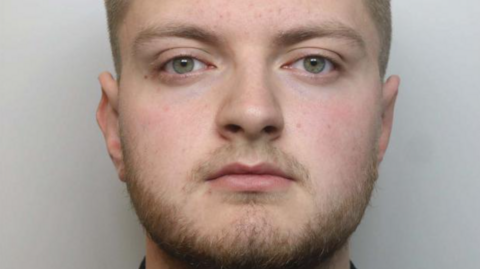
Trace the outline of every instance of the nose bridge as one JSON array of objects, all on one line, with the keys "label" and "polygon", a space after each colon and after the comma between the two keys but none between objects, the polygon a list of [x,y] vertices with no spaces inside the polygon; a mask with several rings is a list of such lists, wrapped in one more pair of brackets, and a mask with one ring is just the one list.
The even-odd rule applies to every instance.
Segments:
[{"label": "nose bridge", "polygon": [[258,107],[262,107],[266,108],[270,105],[275,105],[278,93],[275,92],[274,86],[272,81],[270,81],[270,76],[264,67],[245,64],[238,68],[237,73],[234,79],[234,84],[230,93],[235,101],[240,105],[252,108]]},{"label": "nose bridge", "polygon": [[[234,85],[230,94],[240,97],[244,97],[244,101],[254,102],[256,98],[256,102],[269,101],[263,97],[272,97],[271,101],[276,98],[276,94],[269,70],[269,65],[267,57],[268,51],[255,39],[256,35],[245,37],[244,44],[238,48],[235,56],[234,75],[232,79]],[[251,100],[246,97],[256,97]]]},{"label": "nose bridge", "polygon": [[223,103],[217,115],[217,124],[221,135],[226,138],[235,140],[242,139],[252,140],[261,138],[274,139],[278,137],[283,129],[283,118],[282,109],[279,98],[279,93],[271,79],[271,75],[266,64],[262,64],[260,58],[251,56],[246,60],[241,62],[236,66],[230,81],[228,89],[225,89],[226,95]]}]

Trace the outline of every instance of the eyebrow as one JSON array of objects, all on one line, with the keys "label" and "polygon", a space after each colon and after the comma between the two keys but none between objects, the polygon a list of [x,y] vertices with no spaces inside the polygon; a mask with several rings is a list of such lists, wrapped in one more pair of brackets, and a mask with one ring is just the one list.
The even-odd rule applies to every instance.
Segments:
[{"label": "eyebrow", "polygon": [[278,47],[287,47],[305,41],[316,38],[330,38],[343,39],[357,46],[363,50],[367,48],[364,40],[359,32],[352,28],[342,23],[338,22],[328,22],[320,25],[309,26],[305,27],[300,27],[285,31],[277,35],[274,39],[274,45]]},{"label": "eyebrow", "polygon": [[211,45],[219,45],[223,41],[214,32],[195,26],[191,25],[179,24],[170,24],[172,25],[154,26],[146,28],[139,33],[135,39],[133,43],[133,50],[134,54],[137,54],[141,47],[145,44],[150,42],[155,39],[159,38],[163,38],[174,37],[195,40]]},{"label": "eyebrow", "polygon": [[[366,46],[365,42],[360,33],[354,29],[340,22],[326,22],[319,25],[298,27],[281,32],[274,37],[273,41],[273,45],[277,47],[286,47],[294,45],[301,42],[316,38],[330,38],[343,39],[357,46],[365,52]],[[167,25],[147,27],[137,35],[133,43],[133,53],[137,54],[142,46],[158,38],[162,38],[175,37],[196,40],[211,45],[219,45],[226,42],[214,32],[194,25],[182,24],[169,24]]]}]

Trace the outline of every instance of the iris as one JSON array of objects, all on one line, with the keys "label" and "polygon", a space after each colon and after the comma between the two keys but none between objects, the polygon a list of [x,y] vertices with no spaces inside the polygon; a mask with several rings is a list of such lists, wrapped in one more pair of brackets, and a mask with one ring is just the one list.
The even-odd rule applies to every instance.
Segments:
[{"label": "iris", "polygon": [[180,58],[177,58],[173,60],[173,68],[175,72],[179,74],[183,74],[188,73],[193,71],[195,66],[194,60],[190,57],[184,57]]},{"label": "iris", "polygon": [[321,57],[315,56],[311,56],[305,58],[303,63],[305,70],[311,73],[317,74],[323,72],[326,66],[326,59]]}]

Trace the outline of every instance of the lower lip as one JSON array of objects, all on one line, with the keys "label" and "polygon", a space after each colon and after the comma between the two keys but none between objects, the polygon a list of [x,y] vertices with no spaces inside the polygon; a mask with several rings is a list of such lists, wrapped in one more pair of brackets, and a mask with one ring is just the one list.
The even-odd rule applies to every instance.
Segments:
[{"label": "lower lip", "polygon": [[272,175],[227,175],[216,179],[208,181],[208,182],[213,189],[235,192],[278,192],[287,190],[291,185],[293,181],[286,178],[281,177]]}]

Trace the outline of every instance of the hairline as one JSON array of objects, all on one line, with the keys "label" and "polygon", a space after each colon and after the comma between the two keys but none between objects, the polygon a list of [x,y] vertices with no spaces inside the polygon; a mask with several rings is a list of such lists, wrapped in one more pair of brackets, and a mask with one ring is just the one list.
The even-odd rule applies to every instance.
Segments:
[{"label": "hairline", "polygon": [[[378,16],[379,11],[375,10],[378,6],[378,0],[362,0],[363,3],[370,18],[374,25],[379,42],[378,44],[379,48],[377,61],[380,79],[384,79],[389,60],[389,56],[391,47],[391,38],[392,32],[391,21],[390,0],[386,0],[382,7],[386,7],[384,11],[389,13],[385,16]],[[124,23],[133,0],[104,0],[107,7],[107,15],[112,52],[117,78],[120,79],[122,70],[122,60],[120,48],[120,31],[121,27]],[[120,6],[117,18],[111,18],[112,16],[108,13],[113,12],[108,9],[109,5],[114,7]],[[110,1],[116,1],[115,4],[110,5],[106,3]]]}]

